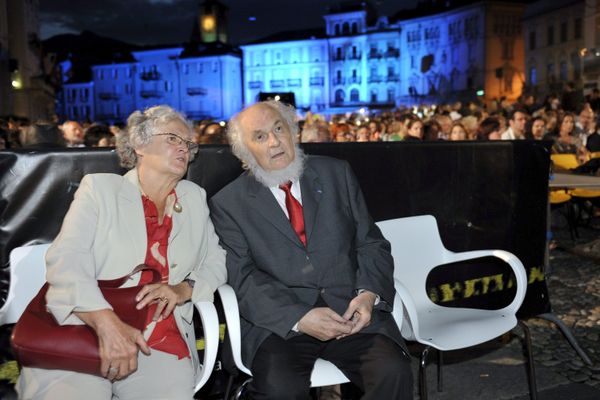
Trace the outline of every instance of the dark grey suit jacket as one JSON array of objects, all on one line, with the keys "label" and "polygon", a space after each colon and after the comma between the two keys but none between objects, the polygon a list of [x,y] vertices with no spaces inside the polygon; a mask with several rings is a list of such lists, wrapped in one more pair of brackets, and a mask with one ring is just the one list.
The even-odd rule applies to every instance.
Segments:
[{"label": "dark grey suit jacket", "polygon": [[381,333],[393,339],[406,350],[398,328],[390,313],[395,293],[393,282],[393,261],[390,251],[390,246],[372,220],[357,181],[347,162],[321,156],[308,156],[303,176],[300,180],[307,242],[307,248],[303,246],[283,211],[270,191],[246,172],[211,198],[210,206],[213,222],[227,256],[228,279],[237,294],[240,309],[242,334],[242,356],[246,365],[250,365],[258,348],[264,339],[272,333],[287,338],[297,334],[290,329],[315,305],[319,295],[334,310],[342,316],[358,289],[366,289],[380,295],[382,301],[374,310],[371,324],[361,332],[368,333]]}]

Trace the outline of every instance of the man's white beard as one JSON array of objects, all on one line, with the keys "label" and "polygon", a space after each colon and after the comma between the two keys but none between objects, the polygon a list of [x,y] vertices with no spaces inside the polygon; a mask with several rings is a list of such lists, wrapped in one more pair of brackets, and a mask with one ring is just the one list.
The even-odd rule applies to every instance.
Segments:
[{"label": "man's white beard", "polygon": [[303,172],[306,156],[302,150],[297,146],[295,146],[295,156],[293,161],[286,167],[280,170],[266,171],[260,167],[253,157],[249,157],[252,159],[247,164],[250,171],[257,181],[267,187],[275,187],[287,182],[290,182],[295,180],[299,180]]}]

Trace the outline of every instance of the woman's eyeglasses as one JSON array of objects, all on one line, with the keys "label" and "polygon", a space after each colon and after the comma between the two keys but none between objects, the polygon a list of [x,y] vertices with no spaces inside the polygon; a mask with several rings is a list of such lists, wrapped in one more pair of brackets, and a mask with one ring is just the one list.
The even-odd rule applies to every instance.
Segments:
[{"label": "woman's eyeglasses", "polygon": [[197,154],[198,150],[198,144],[195,143],[182,137],[177,134],[173,133],[157,133],[152,136],[166,136],[166,141],[169,145],[176,146],[180,146],[183,144],[185,144],[189,152],[193,155]]}]

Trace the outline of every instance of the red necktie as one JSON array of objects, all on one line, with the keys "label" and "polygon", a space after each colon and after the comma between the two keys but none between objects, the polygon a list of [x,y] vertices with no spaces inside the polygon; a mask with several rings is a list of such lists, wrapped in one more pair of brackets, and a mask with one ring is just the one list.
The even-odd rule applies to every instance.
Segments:
[{"label": "red necktie", "polygon": [[306,239],[302,205],[299,202],[291,193],[291,182],[288,182],[279,186],[280,189],[284,191],[286,196],[285,201],[286,207],[288,211],[290,221],[293,228],[302,243],[306,246]]}]

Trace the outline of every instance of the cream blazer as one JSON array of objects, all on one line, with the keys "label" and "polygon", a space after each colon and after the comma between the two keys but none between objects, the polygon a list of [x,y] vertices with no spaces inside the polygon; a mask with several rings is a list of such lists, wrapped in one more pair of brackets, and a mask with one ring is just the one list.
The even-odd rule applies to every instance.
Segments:
[{"label": "cream blazer", "polygon": [[[83,178],[63,222],[62,228],[46,254],[47,280],[50,285],[47,295],[48,309],[60,324],[83,324],[81,320],[74,315],[74,311],[90,311],[111,308],[110,304],[104,299],[97,285],[97,279],[114,279],[130,273],[135,266],[145,261],[147,236],[137,169],[133,169],[123,176],[115,174],[89,174]],[[213,294],[217,287],[226,282],[225,252],[219,245],[209,214],[205,191],[194,183],[182,179],[175,188],[178,200],[182,207],[182,213],[173,212],[173,223],[168,246],[169,284],[177,284],[187,278],[195,281],[191,302],[175,307],[174,314],[177,325],[188,346],[196,373],[199,364],[192,321],[194,301],[213,301]],[[139,281],[141,272],[122,286],[135,286]]]}]

